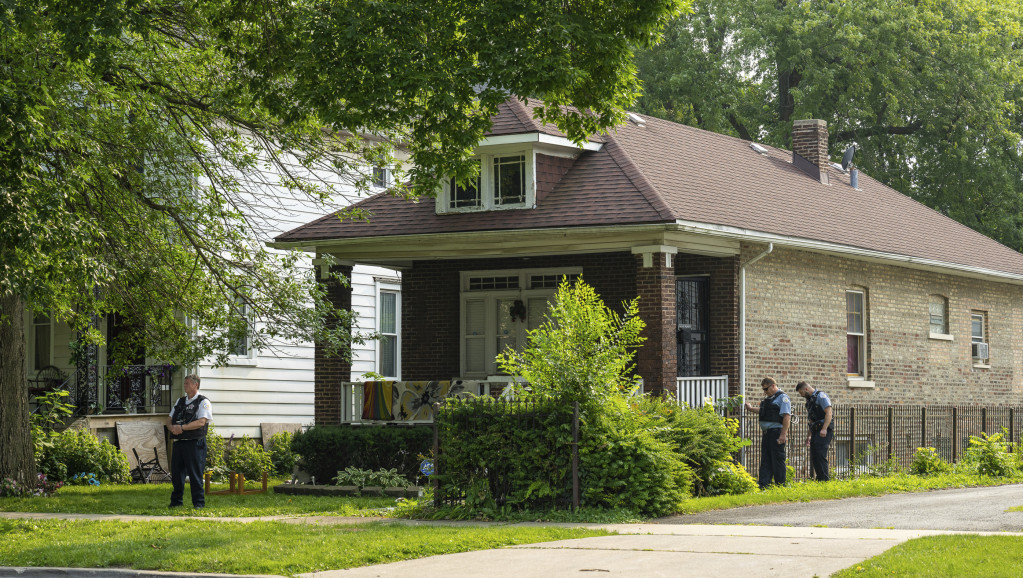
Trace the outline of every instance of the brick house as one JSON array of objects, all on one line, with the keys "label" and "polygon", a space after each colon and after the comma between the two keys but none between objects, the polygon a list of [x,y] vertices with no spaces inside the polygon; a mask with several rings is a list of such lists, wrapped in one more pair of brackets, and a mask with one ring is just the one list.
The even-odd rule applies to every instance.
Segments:
[{"label": "brick house", "polygon": [[[486,139],[477,148],[482,174],[476,183],[445,183],[435,198],[416,203],[380,194],[359,205],[373,215],[369,222],[341,221],[331,214],[277,237],[274,246],[334,255],[345,273],[357,263],[401,270],[403,298],[400,324],[401,378],[409,380],[485,379],[498,373],[492,358],[501,348],[525,344],[525,330],[538,323],[561,275],[581,275],[612,305],[639,295],[647,341],[637,355],[637,369],[648,391],[670,391],[690,396],[702,377],[726,378],[729,394],[740,394],[766,374],[777,377],[785,390],[806,379],[840,402],[913,403],[1020,403],[1023,390],[1023,256],[856,171],[847,172],[828,159],[827,125],[820,120],[795,121],[793,153],[633,113],[628,123],[577,148],[555,129],[533,120],[529,103],[512,100],[502,106]],[[317,354],[315,367],[316,423],[337,423],[340,382],[351,372],[346,362]],[[343,287],[331,288],[338,303],[348,306],[351,298]]]}]

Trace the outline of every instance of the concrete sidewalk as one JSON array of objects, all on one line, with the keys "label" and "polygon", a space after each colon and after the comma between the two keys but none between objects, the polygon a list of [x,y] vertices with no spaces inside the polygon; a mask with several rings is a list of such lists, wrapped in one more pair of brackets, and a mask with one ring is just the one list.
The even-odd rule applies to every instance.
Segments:
[{"label": "concrete sidewalk", "polygon": [[[586,573],[612,577],[703,577],[739,576],[750,578],[779,576],[794,577],[826,576],[876,555],[904,541],[921,536],[954,533],[950,531],[755,526],[637,524],[501,524],[506,525],[550,525],[607,529],[620,535],[533,544],[497,549],[436,556],[381,565],[304,574],[303,578],[339,578],[343,577],[402,578],[480,577],[493,578],[542,578],[577,577]],[[0,567],[0,576],[91,578],[106,576],[141,578],[155,577],[210,578],[214,575],[107,569],[29,568]],[[13,518],[168,519],[163,517],[41,514],[4,514],[0,516]],[[371,518],[292,517],[263,517],[291,523],[317,523],[322,524],[379,521]],[[455,525],[476,526],[488,524],[389,520],[393,522],[421,525]],[[969,532],[979,534],[995,534],[990,532]]]},{"label": "concrete sidewalk", "polygon": [[879,554],[894,546],[912,538],[953,532],[929,530],[908,530],[699,525],[616,524],[612,525],[585,525],[620,532],[618,536],[597,537],[517,546],[495,550],[460,553],[359,568],[303,574],[302,578],[408,578],[475,577],[498,578],[552,578],[584,576],[588,574],[611,577],[723,577],[740,576],[744,578],[825,576]]}]

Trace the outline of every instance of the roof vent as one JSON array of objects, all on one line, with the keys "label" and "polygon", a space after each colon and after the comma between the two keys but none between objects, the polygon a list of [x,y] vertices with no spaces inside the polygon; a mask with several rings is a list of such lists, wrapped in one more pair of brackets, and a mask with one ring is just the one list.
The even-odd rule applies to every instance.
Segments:
[{"label": "roof vent", "polygon": [[767,156],[768,150],[763,146],[759,144],[751,142],[749,146],[754,151],[763,156]]},{"label": "roof vent", "polygon": [[642,127],[646,125],[646,121],[636,113],[628,112],[627,114],[629,119],[636,125]]}]

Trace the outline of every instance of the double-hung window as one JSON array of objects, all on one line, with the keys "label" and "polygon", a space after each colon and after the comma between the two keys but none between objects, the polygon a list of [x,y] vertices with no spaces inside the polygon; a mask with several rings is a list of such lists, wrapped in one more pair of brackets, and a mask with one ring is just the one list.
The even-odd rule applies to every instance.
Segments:
[{"label": "double-hung window", "polygon": [[533,206],[535,197],[535,188],[533,170],[533,152],[520,150],[505,153],[479,154],[479,170],[477,176],[466,180],[459,181],[453,178],[446,181],[437,201],[437,211],[442,213],[524,208]]},{"label": "double-hung window", "polygon": [[390,171],[386,167],[376,166],[372,170],[372,186],[378,188],[386,188],[390,186]]},{"label": "double-hung window", "polygon": [[500,373],[495,359],[498,354],[510,348],[520,350],[526,345],[528,331],[537,328],[543,323],[550,303],[562,279],[575,280],[582,271],[577,268],[563,269],[515,270],[463,272],[461,282],[461,377],[482,378]]},{"label": "double-hung window", "polygon": [[377,373],[389,379],[400,379],[400,292],[397,286],[386,285],[380,288],[378,294],[378,338]]},{"label": "double-hung window", "polygon": [[864,292],[851,290],[846,292],[847,334],[847,373],[849,377],[865,377],[865,367],[866,345],[865,340],[866,316]]},{"label": "double-hung window", "polygon": [[250,329],[249,308],[245,301],[242,297],[236,297],[235,303],[232,305],[229,329],[229,349],[228,353],[232,356],[240,358],[250,358],[252,353],[250,345]]},{"label": "double-hung window", "polygon": [[987,313],[982,311],[971,311],[971,355],[977,364],[986,364],[989,360],[989,352],[988,341],[986,337],[988,329],[987,324]]}]

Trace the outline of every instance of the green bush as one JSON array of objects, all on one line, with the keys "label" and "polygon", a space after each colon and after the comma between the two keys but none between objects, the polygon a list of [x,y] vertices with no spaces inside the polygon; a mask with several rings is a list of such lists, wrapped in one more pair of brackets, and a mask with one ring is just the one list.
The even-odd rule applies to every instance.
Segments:
[{"label": "green bush", "polygon": [[66,482],[77,474],[94,474],[97,479],[104,482],[125,483],[131,481],[130,468],[126,455],[116,447],[105,440],[100,440],[88,430],[70,429],[58,433],[48,432],[42,442],[37,445],[36,461],[38,469],[51,480]]},{"label": "green bush", "polygon": [[207,449],[205,467],[205,471],[212,473],[214,479],[220,480],[226,475],[227,471],[225,455],[225,449],[226,443],[224,438],[217,433],[214,426],[211,422],[208,426],[206,441]]},{"label": "green bush", "polygon": [[729,460],[721,462],[711,471],[705,482],[706,495],[739,495],[753,492],[758,489],[758,482],[741,465]]},{"label": "green bush", "polygon": [[659,438],[669,443],[695,474],[694,495],[713,495],[708,488],[708,479],[717,473],[722,463],[732,461],[732,455],[752,442],[738,436],[738,420],[722,417],[710,405],[691,409],[676,404],[673,400],[644,395],[634,399],[634,408],[640,415],[648,420],[648,427],[654,431]]},{"label": "green bush", "polygon": [[996,477],[1012,476],[1018,471],[1017,456],[1012,452],[1011,443],[1004,441],[1006,433],[1003,429],[1003,432],[989,436],[984,432],[979,436],[970,436],[970,445],[964,456],[964,463],[975,464],[978,474]]},{"label": "green bush", "polygon": [[265,451],[262,444],[245,436],[237,446],[228,449],[226,457],[227,467],[229,471],[243,474],[246,479],[257,480],[262,478],[263,473],[269,473],[273,471],[273,465],[269,455]]},{"label": "green bush", "polygon": [[299,459],[299,467],[322,482],[332,479],[341,471],[348,467],[372,470],[393,469],[411,481],[415,480],[419,465],[418,454],[428,454],[432,447],[432,426],[360,426],[342,425],[338,426],[315,426],[306,431],[294,435],[291,447]]},{"label": "green bush", "polygon": [[911,473],[918,475],[926,475],[947,473],[951,471],[951,466],[937,455],[936,449],[932,447],[918,447],[914,455],[910,468]]},{"label": "green bush", "polygon": [[670,443],[658,438],[653,431],[643,428],[644,420],[637,419],[636,414],[623,414],[620,420],[606,420],[581,427],[580,468],[580,480],[583,505],[589,507],[614,508],[626,508],[647,516],[662,516],[676,511],[681,501],[690,496],[694,477],[694,473]]},{"label": "green bush", "polygon": [[291,476],[297,459],[292,447],[293,433],[288,431],[282,431],[271,436],[267,443],[267,451],[270,455],[275,473],[280,476]]}]

